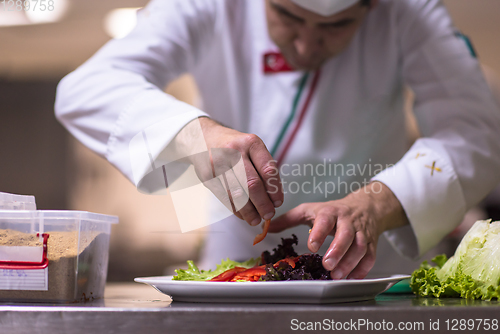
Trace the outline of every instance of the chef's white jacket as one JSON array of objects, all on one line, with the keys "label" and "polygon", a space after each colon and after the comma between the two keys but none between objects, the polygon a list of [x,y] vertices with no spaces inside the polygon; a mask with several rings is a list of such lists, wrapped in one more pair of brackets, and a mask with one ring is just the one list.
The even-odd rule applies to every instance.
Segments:
[{"label": "chef's white jacket", "polygon": [[[462,38],[458,36],[447,11],[439,0],[381,0],[379,5],[372,10],[347,49],[323,65],[316,89],[311,91],[314,72],[306,81],[297,112],[278,150],[283,150],[296,127],[296,135],[284,160],[285,201],[277,215],[301,203],[331,200],[345,196],[356,182],[362,183],[373,178],[386,184],[394,193],[404,208],[411,225],[384,234],[397,252],[411,258],[424,254],[458,225],[467,209],[478,203],[500,180],[500,114],[475,58]],[[138,25],[127,37],[109,42],[86,63],[62,80],[57,91],[56,116],[77,139],[105,158],[137,185],[140,179],[133,175],[128,147],[132,138],[149,126],[163,122],[170,125],[151,143],[153,159],[159,156],[179,131],[193,119],[207,115],[234,129],[258,135],[270,149],[275,145],[283,125],[288,119],[304,73],[299,71],[267,74],[263,72],[263,54],[279,50],[267,34],[264,0],[153,0],[138,16]],[[205,248],[205,262],[213,265],[223,258],[245,259],[277,245],[280,236],[270,236],[258,246],[252,246],[252,239],[261,231],[233,217],[210,227]],[[195,77],[204,106],[199,109],[176,100],[163,92],[164,86],[184,73],[190,73]],[[404,85],[409,85],[416,97],[414,109],[423,138],[418,140],[408,151],[403,104]],[[306,252],[307,227],[298,227],[281,235],[299,234],[298,253]],[[378,251],[379,262],[396,261],[394,250]],[[329,167],[330,173],[304,171],[306,164]],[[328,181],[338,186],[332,195],[320,190]],[[304,115],[299,112],[309,94],[311,101]]]}]

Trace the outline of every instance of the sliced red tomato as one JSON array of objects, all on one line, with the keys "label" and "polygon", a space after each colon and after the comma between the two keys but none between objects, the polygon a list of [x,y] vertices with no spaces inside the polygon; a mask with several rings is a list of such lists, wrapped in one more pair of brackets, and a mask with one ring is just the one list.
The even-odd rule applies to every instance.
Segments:
[{"label": "sliced red tomato", "polygon": [[276,269],[278,267],[280,263],[285,262],[289,264],[292,268],[295,268],[296,260],[296,258],[287,258],[280,260],[273,265]]},{"label": "sliced red tomato", "polygon": [[267,220],[264,222],[263,231],[262,233],[257,235],[254,240],[253,245],[255,245],[261,242],[266,236],[268,232],[269,227],[271,220]]},{"label": "sliced red tomato", "polygon": [[[266,265],[262,265],[260,266],[256,266],[252,268],[234,267],[236,268],[229,269],[217,276],[208,281],[219,282],[226,282],[245,281],[249,281],[253,282],[259,280],[261,276],[266,275]],[[295,268],[296,261],[300,258],[295,256],[294,258],[287,258],[280,260],[273,265],[274,267],[278,267],[280,263],[284,262]]]},{"label": "sliced red tomato", "polygon": [[234,268],[226,270],[226,271],[208,281],[220,281],[218,282],[230,281],[233,277],[239,273],[247,270],[246,268],[240,267],[234,267]]},{"label": "sliced red tomato", "polygon": [[261,266],[257,267],[254,267],[241,272],[235,275],[231,280],[232,281],[244,280],[247,281],[256,281],[262,276],[266,274],[265,266]]}]

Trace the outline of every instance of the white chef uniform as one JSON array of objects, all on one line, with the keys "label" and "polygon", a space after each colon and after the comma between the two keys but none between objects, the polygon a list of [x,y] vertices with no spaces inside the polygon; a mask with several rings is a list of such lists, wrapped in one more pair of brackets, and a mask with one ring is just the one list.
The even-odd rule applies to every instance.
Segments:
[{"label": "white chef uniform", "polygon": [[[404,208],[412,225],[384,233],[398,253],[414,259],[429,250],[457,226],[466,210],[483,198],[500,180],[500,113],[481,73],[478,62],[455,31],[448,13],[439,0],[382,0],[370,13],[347,49],[306,78],[304,72],[263,73],[263,54],[279,51],[267,34],[264,0],[153,0],[139,15],[137,27],[126,38],[111,41],[81,67],[64,79],[57,88],[56,115],[75,137],[116,166],[124,175],[133,180],[129,151],[130,140],[147,126],[176,118],[151,145],[157,148],[153,156],[158,156],[185,124],[198,117],[207,115],[237,130],[258,135],[270,149],[277,145],[275,155],[283,155],[282,179],[289,185],[283,206],[276,211],[278,215],[304,202],[324,201],[344,197],[350,190],[347,185],[371,179],[381,166],[396,164],[373,177],[389,186]],[[260,230],[249,226],[233,216],[210,227],[205,249],[205,263],[215,264],[227,256],[239,260],[259,255],[262,250],[275,248],[280,236],[271,234],[260,245],[252,246],[252,240]],[[165,85],[187,71],[195,76],[203,101],[203,111],[176,100],[161,90]],[[415,112],[423,137],[407,151],[403,97],[403,85],[407,83],[416,94]],[[381,238],[377,263],[392,263],[399,268],[400,258],[394,250],[387,248]],[[282,236],[299,235],[298,253],[307,252],[307,226],[285,231]],[[306,164],[327,166],[335,171],[327,173],[296,170]],[[336,182],[336,192],[326,196],[317,183]],[[294,98],[298,100],[297,111],[291,115]],[[297,186],[304,187],[296,194]]]}]

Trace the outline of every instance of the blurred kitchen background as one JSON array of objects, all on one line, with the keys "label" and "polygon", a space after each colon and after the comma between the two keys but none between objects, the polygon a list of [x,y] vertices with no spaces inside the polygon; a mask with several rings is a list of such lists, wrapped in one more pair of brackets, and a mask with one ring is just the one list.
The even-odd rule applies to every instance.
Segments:
[{"label": "blurred kitchen background", "polygon": [[[35,194],[39,209],[60,209],[83,210],[120,216],[120,225],[113,226],[110,254],[109,281],[129,281],[138,276],[162,275],[189,259],[197,259],[205,231],[181,234],[170,198],[143,195],[108,163],[84,147],[70,136],[55,119],[53,112],[54,97],[58,81],[86,60],[111,38],[121,38],[135,25],[135,11],[148,2],[143,0],[54,0],[54,11],[29,11],[29,16],[23,11],[5,11],[0,1],[0,191],[21,194]],[[500,81],[497,75],[500,71],[500,0],[445,0],[457,27],[472,40],[491,85],[500,102]],[[499,193],[489,197],[481,207],[470,211],[464,224],[447,240],[452,243],[464,233],[470,223],[480,218],[492,217],[500,219]],[[183,76],[166,88],[167,92],[188,103],[199,104],[195,84],[189,76]],[[408,123],[413,139],[419,134],[409,108]]]}]

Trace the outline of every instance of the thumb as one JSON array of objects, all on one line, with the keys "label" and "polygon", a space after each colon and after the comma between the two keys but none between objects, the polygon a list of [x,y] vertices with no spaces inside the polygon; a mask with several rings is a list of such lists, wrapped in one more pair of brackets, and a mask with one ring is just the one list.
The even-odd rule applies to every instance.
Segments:
[{"label": "thumb", "polygon": [[290,210],[284,214],[272,220],[268,232],[272,233],[276,233],[295,227],[299,225],[308,225],[312,226],[312,222],[310,218],[311,215],[308,214],[310,209],[308,204],[302,204]]}]

